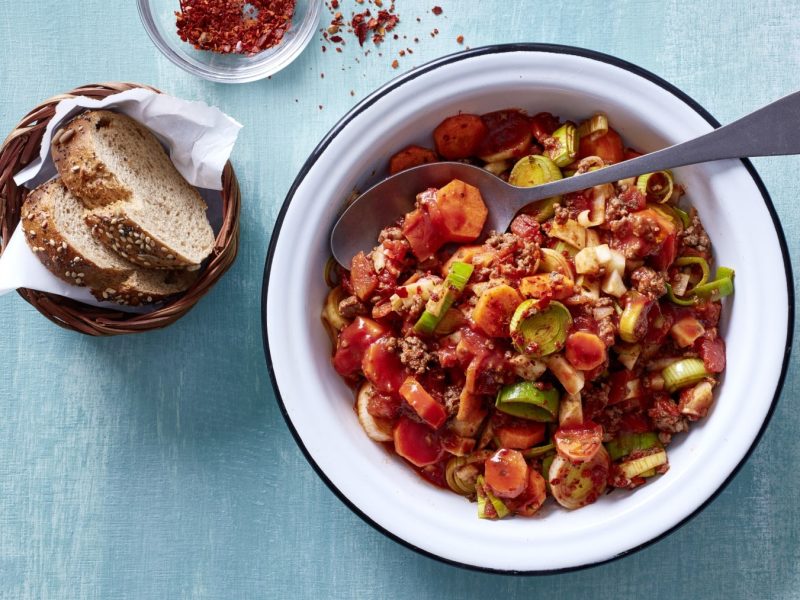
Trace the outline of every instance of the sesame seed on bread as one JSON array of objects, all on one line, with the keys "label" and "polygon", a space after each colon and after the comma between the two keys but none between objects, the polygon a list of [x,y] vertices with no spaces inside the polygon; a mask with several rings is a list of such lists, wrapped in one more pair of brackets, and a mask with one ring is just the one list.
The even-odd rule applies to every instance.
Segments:
[{"label": "sesame seed on bread", "polygon": [[72,285],[88,287],[96,298],[122,304],[137,305],[156,302],[186,290],[196,278],[196,274],[183,271],[149,270],[140,268],[109,249],[95,238],[85,220],[85,207],[63,184],[60,179],[54,179],[39,186],[28,195],[22,208],[21,223],[27,243],[37,257],[54,275]]},{"label": "sesame seed on bread", "polygon": [[214,235],[206,214],[206,205],[196,189],[181,176],[156,138],[148,129],[126,115],[101,110],[86,112],[75,118],[54,136],[51,148],[55,164],[64,185],[88,207],[86,218],[99,242],[122,254],[127,260],[147,268],[162,269],[196,269],[213,250]]}]

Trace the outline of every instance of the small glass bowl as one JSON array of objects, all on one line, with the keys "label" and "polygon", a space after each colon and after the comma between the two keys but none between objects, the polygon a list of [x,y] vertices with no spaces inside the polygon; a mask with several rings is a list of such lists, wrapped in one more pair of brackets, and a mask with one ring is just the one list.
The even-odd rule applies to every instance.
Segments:
[{"label": "small glass bowl", "polygon": [[180,8],[179,0],[138,0],[139,13],[146,31],[157,48],[173,63],[190,73],[211,81],[227,83],[243,83],[262,79],[283,69],[299,56],[315,35],[322,8],[322,0],[297,0],[291,26],[285,34],[280,44],[252,56],[237,54],[223,54],[195,49],[190,43],[182,41],[177,33],[175,12]]}]

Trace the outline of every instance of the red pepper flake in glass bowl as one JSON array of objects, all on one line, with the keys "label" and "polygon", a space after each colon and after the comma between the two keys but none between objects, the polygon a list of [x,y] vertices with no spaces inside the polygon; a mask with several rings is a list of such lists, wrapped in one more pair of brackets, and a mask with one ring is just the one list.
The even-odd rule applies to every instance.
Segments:
[{"label": "red pepper flake in glass bowl", "polygon": [[175,11],[178,36],[184,41],[192,44],[195,48],[220,53],[233,53],[253,55],[279,44],[290,25],[297,0],[196,0],[180,0],[180,11]]}]

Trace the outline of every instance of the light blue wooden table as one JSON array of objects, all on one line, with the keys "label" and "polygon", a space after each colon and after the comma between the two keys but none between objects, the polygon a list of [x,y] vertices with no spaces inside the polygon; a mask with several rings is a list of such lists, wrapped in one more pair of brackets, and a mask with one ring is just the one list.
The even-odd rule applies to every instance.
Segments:
[{"label": "light blue wooden table", "polygon": [[[778,409],[758,449],[727,490],[700,516],[665,540],[628,558],[587,571],[537,578],[517,578],[466,572],[420,556],[378,534],[340,503],[307,465],[279,414],[265,368],[259,318],[262,269],[275,216],[297,170],[321,137],[358,99],[403,70],[459,49],[455,38],[462,33],[468,46],[514,41],[536,41],[578,45],[613,54],[651,70],[685,90],[723,122],[800,87],[800,4],[781,1],[689,2],[654,0],[556,2],[480,0],[396,0],[402,20],[398,33],[421,38],[396,71],[389,66],[400,45],[392,40],[366,58],[351,41],[343,54],[321,52],[316,40],[292,67],[264,82],[230,87],[197,80],[174,67],[156,51],[142,29],[133,0],[0,2],[0,132],[7,132],[26,111],[45,98],[83,83],[112,80],[145,81],[175,95],[216,104],[245,125],[233,157],[244,195],[241,254],[229,274],[186,318],[163,332],[112,339],[92,339],[55,328],[14,294],[0,299],[0,597],[5,598],[531,598],[800,598],[800,413],[797,409],[799,358],[796,353]],[[754,160],[773,198],[787,234],[796,272],[799,265],[800,158]],[[439,18],[428,12],[436,2],[445,10]]]}]

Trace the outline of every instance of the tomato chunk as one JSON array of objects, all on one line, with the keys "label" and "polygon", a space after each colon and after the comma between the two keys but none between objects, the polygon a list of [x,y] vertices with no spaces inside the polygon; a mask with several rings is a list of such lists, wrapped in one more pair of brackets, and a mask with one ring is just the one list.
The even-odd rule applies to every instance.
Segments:
[{"label": "tomato chunk", "polygon": [[567,359],[576,369],[588,371],[596,368],[605,363],[607,356],[606,346],[600,338],[596,334],[584,331],[578,331],[569,335],[566,342],[566,347],[565,354]]},{"label": "tomato chunk", "polygon": [[557,452],[566,459],[574,463],[586,462],[594,458],[602,445],[603,429],[601,425],[586,420],[583,424],[566,427],[561,427],[554,433],[554,440]]},{"label": "tomato chunk", "polygon": [[508,449],[500,449],[485,461],[485,476],[486,482],[492,489],[497,496],[507,498],[514,498],[518,496],[526,489],[528,482],[528,466],[521,452]]},{"label": "tomato chunk", "polygon": [[579,144],[579,157],[584,158],[588,156],[597,156],[609,163],[621,162],[624,158],[624,152],[622,140],[618,133],[610,127],[605,134],[594,134],[587,136],[581,138]]},{"label": "tomato chunk", "polygon": [[444,452],[438,435],[426,425],[413,420],[407,417],[401,417],[393,430],[393,438],[396,453],[418,467],[422,467],[436,463],[442,458]]},{"label": "tomato chunk", "polygon": [[361,369],[363,357],[368,347],[375,341],[387,335],[389,331],[386,327],[371,319],[359,316],[349,325],[342,330],[339,335],[336,351],[333,358],[333,366],[338,373],[345,377],[350,377],[356,374]]},{"label": "tomato chunk", "polygon": [[481,117],[473,114],[460,114],[447,118],[438,125],[433,133],[436,149],[439,155],[448,160],[456,160],[468,158],[474,155],[488,131],[487,127]]},{"label": "tomato chunk", "polygon": [[430,257],[443,245],[448,241],[444,228],[443,220],[436,201],[436,189],[431,188],[417,196],[417,208],[405,216],[402,227],[402,233],[408,241],[415,256],[420,260],[424,260]]},{"label": "tomato chunk", "polygon": [[436,429],[440,428],[445,422],[447,418],[447,413],[444,407],[431,396],[413,376],[408,376],[399,389],[399,394],[414,410],[423,420],[431,426]]},{"label": "tomato chunk", "polygon": [[533,116],[530,120],[530,127],[533,137],[537,140],[539,144],[543,144],[545,139],[551,137],[553,132],[558,128],[560,123],[558,117],[546,112],[542,112]]},{"label": "tomato chunk", "polygon": [[417,166],[438,161],[438,156],[433,150],[415,145],[410,145],[393,155],[390,160],[389,167],[390,174],[393,175],[404,170]]},{"label": "tomato chunk", "polygon": [[354,291],[359,300],[365,301],[369,298],[378,286],[378,278],[371,260],[362,251],[353,257],[351,264],[350,279]]},{"label": "tomato chunk", "polygon": [[394,394],[398,392],[408,374],[397,353],[389,348],[389,338],[381,338],[373,343],[367,348],[362,361],[362,369],[365,376],[381,393]]},{"label": "tomato chunk", "polygon": [[700,344],[700,355],[704,363],[706,370],[712,373],[720,373],[725,369],[726,361],[724,340],[716,336],[707,335],[702,340]]}]

